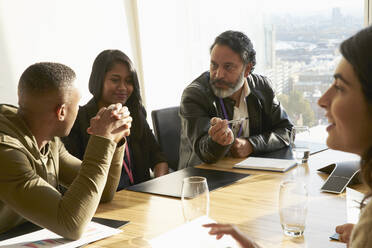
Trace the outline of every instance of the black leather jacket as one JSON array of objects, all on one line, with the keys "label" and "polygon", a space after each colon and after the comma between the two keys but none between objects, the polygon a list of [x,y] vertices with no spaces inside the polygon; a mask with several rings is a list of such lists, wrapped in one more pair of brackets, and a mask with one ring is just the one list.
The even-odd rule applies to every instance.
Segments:
[{"label": "black leather jacket", "polygon": [[[210,119],[215,116],[224,119],[218,98],[214,94],[209,83],[209,72],[205,72],[188,86],[184,91],[182,96],[180,108],[181,126],[182,126],[181,133],[180,156],[179,169],[197,165],[203,162],[208,163],[213,163],[226,156],[230,149],[231,145],[223,146],[213,141],[208,134],[208,130],[210,127]],[[275,97],[274,93],[267,78],[256,74],[252,74],[247,77],[248,84],[251,92],[246,98],[249,117],[249,137],[242,137],[249,140],[253,147],[253,155],[272,151],[289,145],[289,141],[290,131],[293,126],[286,113]],[[232,119],[234,109],[235,101],[229,98],[223,99],[229,119]]]}]

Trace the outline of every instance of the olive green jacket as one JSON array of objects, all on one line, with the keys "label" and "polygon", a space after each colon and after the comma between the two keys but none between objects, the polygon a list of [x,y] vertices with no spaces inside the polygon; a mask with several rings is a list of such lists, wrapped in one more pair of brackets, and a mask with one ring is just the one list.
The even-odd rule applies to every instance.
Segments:
[{"label": "olive green jacket", "polygon": [[[36,140],[27,127],[25,122],[18,116],[16,107],[8,105],[0,105],[0,234],[28,220],[38,225],[48,229],[66,238],[73,239],[78,239],[93,216],[100,201],[108,201],[112,199],[118,185],[124,153],[124,144],[116,149],[116,143],[102,137],[91,136],[83,162],[69,154],[58,137],[48,142],[40,152]],[[59,185],[68,188],[63,196],[58,190]]]}]

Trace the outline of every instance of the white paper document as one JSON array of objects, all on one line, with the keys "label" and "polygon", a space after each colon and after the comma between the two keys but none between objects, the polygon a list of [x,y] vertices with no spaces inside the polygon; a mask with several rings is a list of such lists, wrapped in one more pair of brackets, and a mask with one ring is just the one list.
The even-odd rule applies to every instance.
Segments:
[{"label": "white paper document", "polygon": [[360,213],[360,204],[364,197],[364,194],[351,188],[347,187],[346,190],[346,197],[347,217],[347,223],[351,223],[355,224],[358,222]]},{"label": "white paper document", "polygon": [[46,229],[44,229],[20,236],[6,240],[0,242],[0,247],[7,247],[12,248],[19,247],[46,248],[50,247],[69,248],[76,247],[96,241],[113,235],[122,232],[120,229],[113,228],[93,222],[90,222],[87,227],[85,232],[82,237],[78,240],[74,241],[62,238],[62,237]]},{"label": "white paper document", "polygon": [[216,240],[215,236],[209,235],[208,233],[211,228],[206,228],[201,225],[209,223],[215,223],[215,221],[205,216],[203,216],[196,219],[186,223],[153,239],[149,241],[152,248],[176,247],[179,248],[187,248],[191,247],[196,248],[200,247],[207,248],[237,248],[239,247],[235,240],[231,236],[225,235],[220,240]]},{"label": "white paper document", "polygon": [[248,157],[248,158],[236,164],[233,168],[251,169],[258,170],[264,170],[273,171],[284,172],[296,165],[296,160],[286,159],[265,158],[257,157]]}]

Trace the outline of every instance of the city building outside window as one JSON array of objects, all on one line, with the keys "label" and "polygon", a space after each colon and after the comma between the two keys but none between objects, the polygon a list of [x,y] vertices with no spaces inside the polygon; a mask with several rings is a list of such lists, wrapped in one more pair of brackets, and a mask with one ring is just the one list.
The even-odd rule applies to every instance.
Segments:
[{"label": "city building outside window", "polygon": [[[236,0],[228,2],[219,0],[189,0],[181,1],[163,0],[155,1],[143,0],[138,2],[139,6],[140,27],[143,52],[144,72],[148,110],[178,105],[180,101],[182,90],[194,79],[209,68],[209,48],[216,36],[227,29],[243,31],[252,41],[257,53],[257,64],[254,72],[267,76],[271,81],[278,98],[287,111],[295,125],[305,125],[310,126],[315,140],[325,142],[325,130],[326,120],[324,113],[317,105],[317,100],[333,81],[333,73],[340,59],[339,46],[342,41],[364,27],[364,0],[351,1],[343,0],[328,0],[299,1],[287,0],[280,1],[274,0]],[[165,91],[174,93],[159,97]]]}]

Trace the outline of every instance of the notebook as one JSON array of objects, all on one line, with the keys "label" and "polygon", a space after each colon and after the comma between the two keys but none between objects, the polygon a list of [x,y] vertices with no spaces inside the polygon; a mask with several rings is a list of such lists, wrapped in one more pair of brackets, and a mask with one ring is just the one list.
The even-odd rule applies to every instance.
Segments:
[{"label": "notebook", "polygon": [[272,158],[252,157],[248,157],[248,158],[236,164],[233,168],[245,169],[258,170],[263,170],[280,172],[284,172],[295,166],[297,164],[295,160],[291,159],[282,159]]}]

